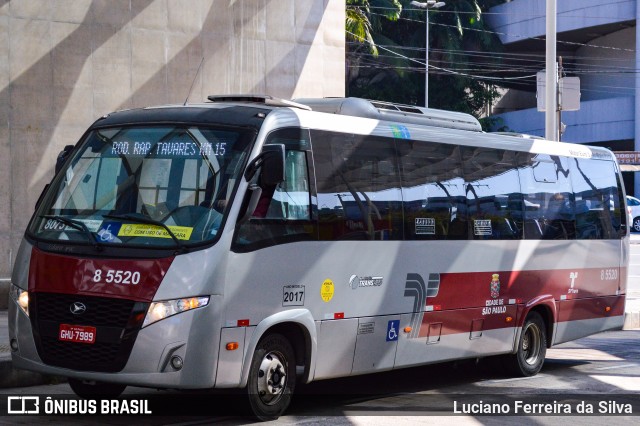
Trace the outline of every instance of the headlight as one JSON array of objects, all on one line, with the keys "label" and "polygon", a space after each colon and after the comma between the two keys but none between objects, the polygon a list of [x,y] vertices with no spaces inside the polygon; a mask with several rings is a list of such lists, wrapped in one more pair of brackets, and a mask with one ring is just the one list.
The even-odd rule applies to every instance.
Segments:
[{"label": "headlight", "polygon": [[28,308],[28,303],[29,299],[28,292],[12,284],[10,290],[10,295],[11,299],[15,301],[20,307],[26,315],[29,315]]},{"label": "headlight", "polygon": [[206,306],[209,302],[209,297],[194,297],[188,298],[157,302],[152,302],[149,308],[142,326],[145,327],[151,324],[171,316],[190,310]]}]

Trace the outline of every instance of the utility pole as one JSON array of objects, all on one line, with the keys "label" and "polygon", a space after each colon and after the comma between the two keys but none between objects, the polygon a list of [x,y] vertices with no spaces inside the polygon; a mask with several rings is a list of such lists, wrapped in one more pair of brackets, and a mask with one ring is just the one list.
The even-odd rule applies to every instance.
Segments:
[{"label": "utility pole", "polygon": [[557,136],[557,125],[556,121],[557,115],[557,94],[556,96],[557,84],[556,51],[556,0],[546,0],[546,65],[545,70],[546,74],[545,89],[545,103],[546,107],[545,114],[545,138],[548,140],[559,140]]},{"label": "utility pole", "polygon": [[557,107],[556,105],[557,113],[557,136],[556,140],[561,142],[562,134],[562,123],[561,119],[562,113],[562,91],[560,85],[562,81],[563,73],[562,56],[558,56],[558,68],[557,81],[558,81],[556,93],[557,93]]},{"label": "utility pole", "polygon": [[425,33],[426,38],[425,45],[425,108],[429,107],[428,106],[428,98],[429,76],[429,9],[435,8],[436,9],[445,6],[446,2],[438,2],[435,0],[429,0],[423,3],[424,2],[411,1],[411,5],[425,10],[425,24],[426,28]]}]

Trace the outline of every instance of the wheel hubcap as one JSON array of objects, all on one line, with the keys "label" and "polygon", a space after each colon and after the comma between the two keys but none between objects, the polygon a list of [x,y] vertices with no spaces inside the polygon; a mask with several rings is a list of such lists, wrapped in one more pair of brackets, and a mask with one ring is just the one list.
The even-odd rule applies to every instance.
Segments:
[{"label": "wheel hubcap", "polygon": [[261,363],[258,374],[258,393],[263,403],[270,405],[275,404],[281,397],[286,386],[286,368],[284,358],[281,354],[274,352],[269,352],[264,357]]},{"label": "wheel hubcap", "polygon": [[524,330],[524,334],[522,344],[522,351],[524,355],[524,359],[527,364],[532,365],[536,364],[538,360],[540,352],[541,342],[541,332],[537,325],[533,324],[529,324],[527,328]]}]

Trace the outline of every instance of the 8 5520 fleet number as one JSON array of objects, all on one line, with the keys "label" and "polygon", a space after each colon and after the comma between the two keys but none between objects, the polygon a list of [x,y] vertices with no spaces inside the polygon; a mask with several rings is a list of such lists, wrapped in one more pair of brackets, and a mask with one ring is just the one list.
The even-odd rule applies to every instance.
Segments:
[{"label": "8 5520 fleet number", "polygon": [[101,269],[97,269],[94,273],[93,278],[93,282],[98,283],[102,282],[109,283],[128,285],[135,285],[139,284],[141,278],[141,274],[137,271],[121,270],[115,270],[109,269],[104,271]]}]

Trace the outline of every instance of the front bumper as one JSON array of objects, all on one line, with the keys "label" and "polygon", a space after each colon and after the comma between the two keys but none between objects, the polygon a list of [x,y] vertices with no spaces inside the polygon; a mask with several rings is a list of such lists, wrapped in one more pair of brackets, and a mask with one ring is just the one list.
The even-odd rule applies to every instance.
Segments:
[{"label": "front bumper", "polygon": [[[220,312],[221,298],[213,296],[208,306],[181,313],[157,322],[141,329],[138,333],[127,361],[122,370],[112,373],[106,372],[82,371],[45,364],[39,355],[30,318],[12,301],[9,305],[9,338],[17,340],[18,350],[12,352],[12,360],[15,367],[47,374],[83,379],[127,384],[135,386],[165,388],[185,388],[193,389],[214,387],[215,383],[220,335],[219,331],[221,327],[216,313]],[[173,367],[170,361],[175,355],[183,359],[183,367],[178,370]],[[83,343],[67,343],[71,345],[83,345]]]}]

